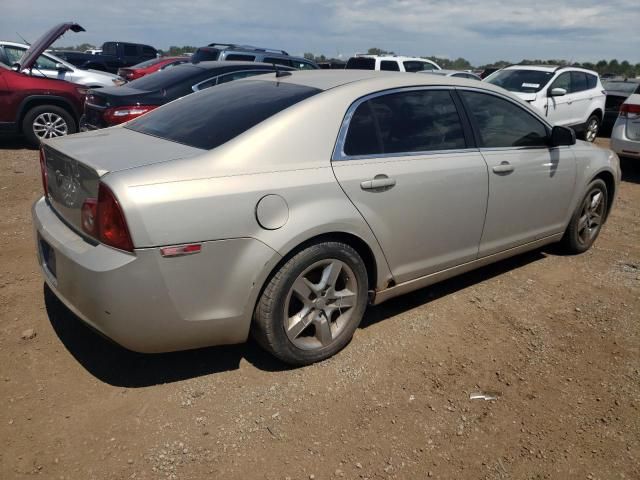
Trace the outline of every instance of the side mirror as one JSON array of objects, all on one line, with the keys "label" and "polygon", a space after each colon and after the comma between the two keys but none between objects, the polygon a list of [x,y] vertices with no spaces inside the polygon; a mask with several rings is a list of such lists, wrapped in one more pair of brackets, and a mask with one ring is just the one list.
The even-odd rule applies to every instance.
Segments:
[{"label": "side mirror", "polygon": [[554,126],[552,129],[550,141],[552,147],[563,146],[568,146],[576,144],[576,135],[574,130],[570,128],[561,126]]},{"label": "side mirror", "polygon": [[568,93],[566,89],[562,88],[554,88],[550,90],[549,95],[549,96],[553,97],[558,96],[563,96],[567,94]]},{"label": "side mirror", "polygon": [[63,64],[61,63],[57,63],[56,62],[55,67],[58,72],[67,72],[71,71],[70,69]]}]

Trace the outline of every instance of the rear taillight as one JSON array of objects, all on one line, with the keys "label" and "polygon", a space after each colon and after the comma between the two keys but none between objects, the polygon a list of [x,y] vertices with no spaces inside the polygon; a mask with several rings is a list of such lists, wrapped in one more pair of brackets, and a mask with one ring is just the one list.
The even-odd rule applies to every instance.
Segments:
[{"label": "rear taillight", "polygon": [[98,198],[88,198],[84,201],[81,211],[81,223],[83,231],[102,243],[115,248],[131,252],[133,251],[133,244],[121,206],[111,190],[101,182],[99,185]]},{"label": "rear taillight", "polygon": [[158,107],[155,105],[142,105],[140,106],[125,106],[108,108],[104,111],[103,116],[104,120],[110,125],[115,125],[127,122]]},{"label": "rear taillight", "polygon": [[634,104],[626,104],[626,103],[621,105],[619,113],[620,117],[635,117],[636,115],[640,115],[640,105]]},{"label": "rear taillight", "polygon": [[41,177],[45,198],[48,194],[48,175],[46,167],[46,159],[43,146],[40,147],[39,155],[41,171]]},{"label": "rear taillight", "polygon": [[97,206],[97,226],[98,240],[103,243],[112,247],[127,251],[133,251],[133,244],[121,206],[111,190],[104,184],[100,182]]}]

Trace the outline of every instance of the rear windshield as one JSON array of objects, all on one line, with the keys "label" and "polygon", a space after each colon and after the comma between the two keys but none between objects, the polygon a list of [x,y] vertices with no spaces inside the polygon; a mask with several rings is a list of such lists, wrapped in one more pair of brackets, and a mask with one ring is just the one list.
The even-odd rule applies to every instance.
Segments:
[{"label": "rear windshield", "polygon": [[167,88],[180,83],[193,77],[197,76],[203,72],[202,68],[187,64],[181,64],[173,68],[159,71],[152,75],[148,75],[135,80],[127,84],[130,87],[145,91],[156,91]]},{"label": "rear windshield", "polygon": [[345,68],[348,69],[374,70],[375,70],[375,59],[366,57],[351,57],[347,62]]},{"label": "rear windshield", "polygon": [[254,80],[244,80],[221,85],[179,99],[128,123],[125,127],[138,132],[158,137],[197,148],[209,150],[218,147],[272,116],[299,102],[320,92],[322,90],[294,84]]},{"label": "rear windshield", "polygon": [[608,81],[606,80],[602,82],[605,90],[610,91],[616,91],[631,94],[636,93],[636,91],[640,92],[640,83],[620,81]]},{"label": "rear windshield", "polygon": [[529,93],[534,93],[540,91],[551,79],[555,74],[552,72],[535,70],[519,69],[514,69],[510,70],[502,70],[495,73],[486,79],[487,82],[501,87],[512,92]]}]

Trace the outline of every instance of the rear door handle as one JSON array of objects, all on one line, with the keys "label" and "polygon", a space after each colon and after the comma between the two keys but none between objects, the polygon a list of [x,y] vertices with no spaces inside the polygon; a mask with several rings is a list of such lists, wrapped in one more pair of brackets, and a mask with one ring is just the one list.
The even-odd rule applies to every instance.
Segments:
[{"label": "rear door handle", "polygon": [[396,185],[396,180],[388,177],[388,176],[382,174],[380,175],[376,175],[374,179],[361,182],[361,189],[366,190],[370,190],[387,189],[391,188]]},{"label": "rear door handle", "polygon": [[503,162],[499,165],[492,167],[493,172],[499,174],[506,174],[510,173],[514,171],[514,166],[509,163],[505,161],[506,162]]}]

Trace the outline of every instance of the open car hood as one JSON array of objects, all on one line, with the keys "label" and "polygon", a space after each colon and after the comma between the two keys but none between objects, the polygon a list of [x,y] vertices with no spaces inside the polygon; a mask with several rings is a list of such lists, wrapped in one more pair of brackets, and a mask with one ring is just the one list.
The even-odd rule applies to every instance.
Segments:
[{"label": "open car hood", "polygon": [[33,67],[38,57],[60,37],[69,30],[76,32],[86,31],[83,27],[76,23],[72,22],[68,22],[59,24],[53,27],[34,42],[31,45],[25,52],[16,64],[17,69],[20,70],[29,69]]}]

